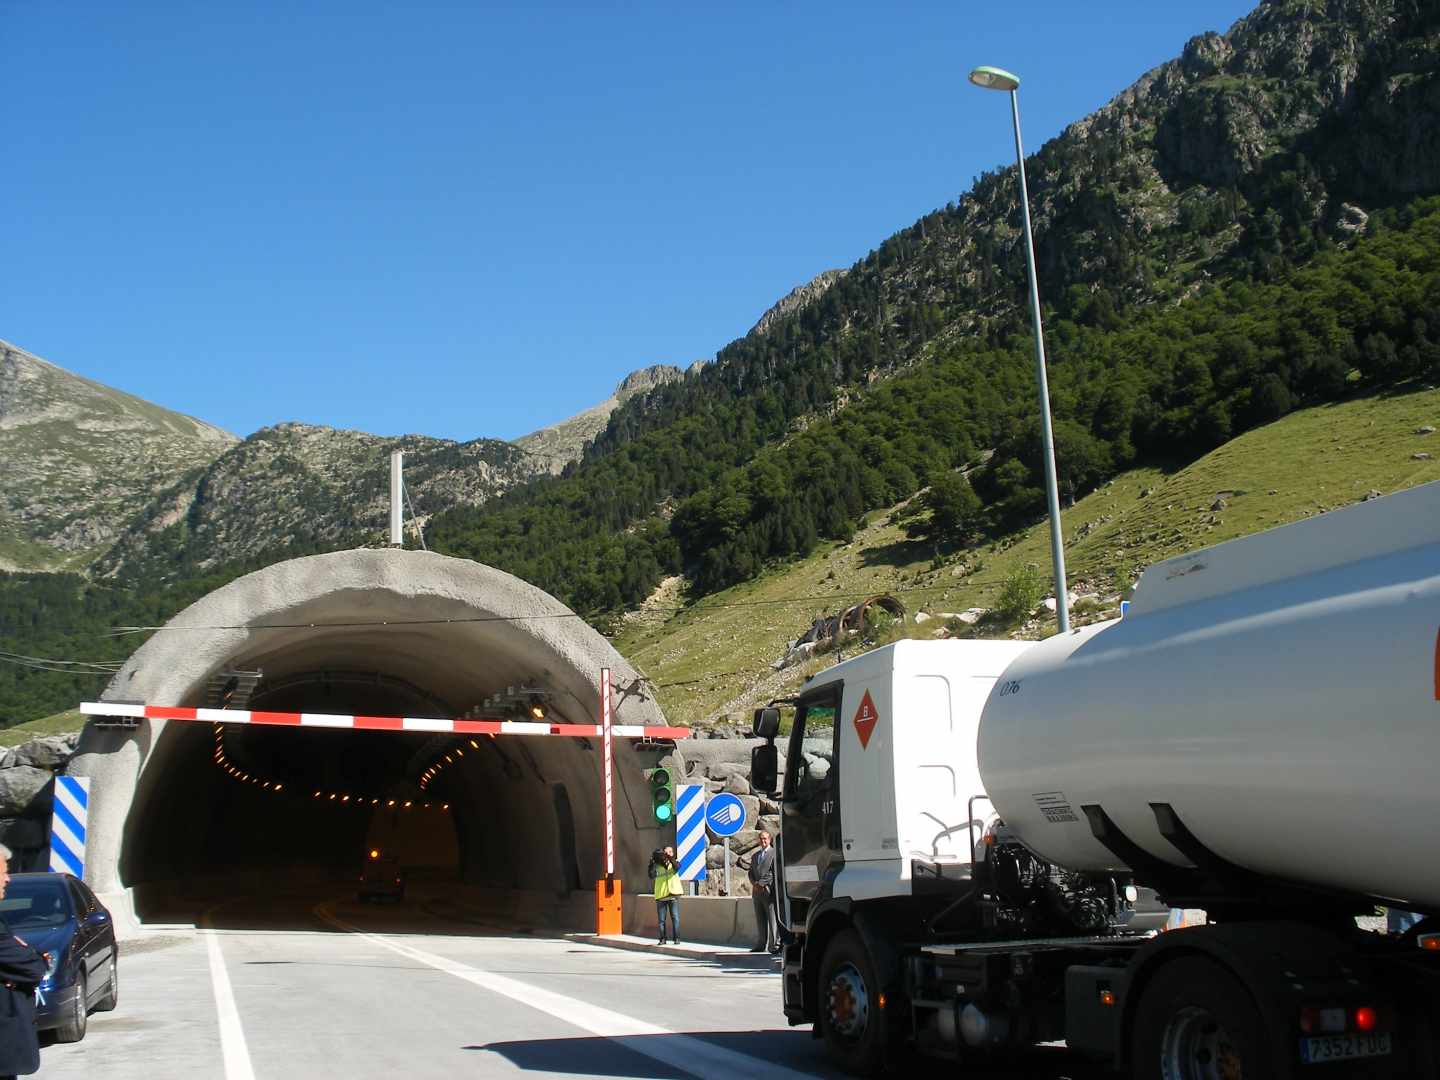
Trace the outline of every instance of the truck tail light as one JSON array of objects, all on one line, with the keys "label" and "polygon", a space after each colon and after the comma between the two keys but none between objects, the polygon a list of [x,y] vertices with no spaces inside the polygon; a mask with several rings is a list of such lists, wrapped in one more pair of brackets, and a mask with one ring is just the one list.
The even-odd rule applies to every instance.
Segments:
[{"label": "truck tail light", "polygon": [[1381,1029],[1383,1016],[1380,1010],[1371,1006],[1360,1006],[1355,1008],[1331,1007],[1307,1007],[1300,1011],[1299,1026],[1302,1033],[1308,1035],[1331,1034],[1341,1034],[1349,1032],[1371,1033]]},{"label": "truck tail light", "polygon": [[1421,934],[1416,938],[1416,943],[1419,948],[1425,951],[1440,952],[1440,933]]}]

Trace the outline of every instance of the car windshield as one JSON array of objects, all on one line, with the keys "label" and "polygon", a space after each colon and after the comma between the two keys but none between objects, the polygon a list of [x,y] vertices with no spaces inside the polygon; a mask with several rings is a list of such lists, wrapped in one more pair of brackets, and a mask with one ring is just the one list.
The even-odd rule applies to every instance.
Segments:
[{"label": "car windshield", "polygon": [[70,907],[66,898],[63,878],[12,879],[0,904],[0,916],[12,931],[17,930],[62,926],[70,917]]}]

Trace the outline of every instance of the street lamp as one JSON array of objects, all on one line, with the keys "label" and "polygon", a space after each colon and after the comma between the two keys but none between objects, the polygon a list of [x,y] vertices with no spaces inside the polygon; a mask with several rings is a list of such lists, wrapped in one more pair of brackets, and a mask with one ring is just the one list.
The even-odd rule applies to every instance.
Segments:
[{"label": "street lamp", "polygon": [[1068,596],[1063,550],[1059,502],[1040,304],[1018,107],[1018,88],[1021,80],[1015,75],[997,67],[981,66],[971,72],[968,79],[979,88],[1010,92],[1020,192],[1020,203],[1025,236],[1025,251],[1028,270],[1042,430],[1043,455],[1049,513],[1056,596],[1056,607],[1059,633],[1069,631]]}]

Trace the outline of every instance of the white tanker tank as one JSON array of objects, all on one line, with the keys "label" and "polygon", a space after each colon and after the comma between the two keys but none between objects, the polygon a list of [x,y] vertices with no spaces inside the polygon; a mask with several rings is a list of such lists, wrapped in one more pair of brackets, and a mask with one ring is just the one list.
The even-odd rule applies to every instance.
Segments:
[{"label": "white tanker tank", "polygon": [[[1125,618],[1042,641],[1011,663],[994,687],[983,711],[978,739],[980,775],[999,815],[1041,857],[1075,870],[1105,870],[1195,866],[1196,851],[1263,878],[1440,913],[1440,483],[1434,483],[1164,562],[1147,570]],[[1161,832],[1165,806],[1189,832],[1188,854]],[[1119,846],[1096,839],[1097,808],[1120,836]]]}]

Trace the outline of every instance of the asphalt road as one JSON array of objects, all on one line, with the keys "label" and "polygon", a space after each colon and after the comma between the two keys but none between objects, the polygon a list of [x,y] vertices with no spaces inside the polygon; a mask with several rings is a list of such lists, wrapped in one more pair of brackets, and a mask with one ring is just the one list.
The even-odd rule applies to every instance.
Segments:
[{"label": "asphalt road", "polygon": [[[120,1008],[93,1016],[84,1042],[42,1049],[42,1077],[93,1080],[170,1077],[249,1080],[403,1076],[408,1078],[507,1077],[836,1077],[808,1029],[789,1029],[779,1010],[779,976],[757,957],[713,962],[621,951],[500,927],[451,922],[427,913],[422,901],[391,910],[318,897],[291,897],[289,906],[234,901],[216,906],[202,931],[177,932],[122,955]],[[967,1080],[1097,1080],[1101,1074],[1081,1069],[1062,1050],[1042,1050],[1001,1070],[964,1069]],[[956,1072],[940,1064],[934,1075]]]}]

